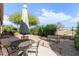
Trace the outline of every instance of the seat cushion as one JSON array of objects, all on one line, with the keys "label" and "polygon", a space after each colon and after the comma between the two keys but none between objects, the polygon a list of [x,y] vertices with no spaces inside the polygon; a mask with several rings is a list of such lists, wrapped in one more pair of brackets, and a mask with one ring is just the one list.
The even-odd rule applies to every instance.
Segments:
[{"label": "seat cushion", "polygon": [[28,49],[28,53],[30,51],[36,51],[36,49]]},{"label": "seat cushion", "polygon": [[33,43],[32,46],[37,46],[37,43]]}]

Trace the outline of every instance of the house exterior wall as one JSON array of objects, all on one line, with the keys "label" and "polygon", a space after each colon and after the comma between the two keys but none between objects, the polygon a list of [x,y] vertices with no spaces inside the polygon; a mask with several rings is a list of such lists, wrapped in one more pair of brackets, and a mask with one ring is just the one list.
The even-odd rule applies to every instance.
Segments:
[{"label": "house exterior wall", "polygon": [[2,33],[2,29],[3,19],[3,11],[4,7],[3,3],[0,3],[0,35]]},{"label": "house exterior wall", "polygon": [[70,37],[75,36],[75,30],[71,31],[73,30],[69,29],[59,28],[61,29],[57,29],[56,34],[56,35],[65,36],[72,36]]}]

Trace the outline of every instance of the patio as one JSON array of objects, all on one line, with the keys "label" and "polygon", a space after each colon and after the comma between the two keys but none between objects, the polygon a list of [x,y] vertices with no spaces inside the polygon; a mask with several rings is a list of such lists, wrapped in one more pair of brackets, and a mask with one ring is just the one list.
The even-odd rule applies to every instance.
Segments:
[{"label": "patio", "polygon": [[[1,39],[3,46],[4,44],[6,48],[7,46],[9,50],[8,50],[10,54],[8,55],[13,56],[17,56],[19,52],[22,53],[22,51],[26,51],[27,52],[28,47],[25,47],[13,50],[14,51],[13,53],[9,46],[11,41],[12,42],[14,42],[14,43],[11,43],[14,45],[15,42],[16,41],[21,40],[19,38],[13,37],[9,37],[11,38],[8,38],[4,39],[6,38]],[[57,56],[55,52],[49,48],[48,48],[44,46],[42,46],[41,42],[43,41],[41,41],[38,47],[38,56]],[[29,55],[27,56],[36,56],[35,53],[30,53],[32,54],[27,53],[29,54],[25,55],[25,56]],[[25,43],[23,44],[18,45],[21,46],[21,47],[27,45],[29,45]],[[30,38],[32,38],[33,38],[32,41],[34,38],[34,36],[32,37],[31,36],[30,34]],[[37,37],[36,39],[38,40]],[[21,43],[20,41],[18,42]],[[17,42],[16,43],[19,44]],[[37,43],[36,41],[35,43]],[[20,36],[19,35],[19,37],[20,37]],[[25,42],[25,41],[24,40],[24,42]]]},{"label": "patio", "polygon": [[[38,50],[38,56],[57,56],[57,54],[53,51],[50,49],[43,46],[39,45]],[[29,56],[35,56],[35,54],[33,53],[31,54],[27,55]]]},{"label": "patio", "polygon": [[43,46],[39,46],[38,51],[38,56],[57,56],[57,54],[52,50]]}]

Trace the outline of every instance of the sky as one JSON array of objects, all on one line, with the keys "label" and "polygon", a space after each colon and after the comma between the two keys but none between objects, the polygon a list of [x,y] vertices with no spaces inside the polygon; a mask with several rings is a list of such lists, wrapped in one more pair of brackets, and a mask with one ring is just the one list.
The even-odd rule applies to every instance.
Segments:
[{"label": "sky", "polygon": [[[30,3],[25,5],[29,6],[28,7],[28,13],[32,14],[37,17],[40,22],[40,25],[53,24],[57,24],[58,22],[62,23],[65,27],[73,27],[71,26],[76,27],[77,23],[79,20],[79,3]],[[4,22],[2,22],[6,25],[10,25],[13,24],[9,21],[8,20],[9,16],[14,13],[18,12],[22,12],[22,6],[26,3],[5,3],[4,6]]]}]

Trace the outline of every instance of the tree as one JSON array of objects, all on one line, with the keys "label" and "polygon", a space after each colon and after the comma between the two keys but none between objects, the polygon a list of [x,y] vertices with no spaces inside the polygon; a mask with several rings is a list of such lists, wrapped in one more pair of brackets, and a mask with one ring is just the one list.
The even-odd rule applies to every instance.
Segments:
[{"label": "tree", "polygon": [[53,24],[49,24],[45,26],[36,26],[30,30],[30,33],[35,35],[44,36],[50,35],[54,35],[56,31],[56,28],[57,26]]},{"label": "tree", "polygon": [[[10,21],[18,26],[21,22],[22,19],[21,18],[22,14],[20,13],[15,13],[11,15],[10,14],[9,19]],[[37,25],[39,23],[38,18],[37,19],[34,15],[28,14],[28,17],[30,26],[35,25]]]},{"label": "tree", "polygon": [[41,27],[42,26],[38,26],[38,25],[30,29],[30,34],[39,35],[40,32],[39,31]]},{"label": "tree", "polygon": [[79,50],[79,21],[77,24],[77,28],[75,38],[75,45],[78,50]]},{"label": "tree", "polygon": [[12,26],[6,26],[2,27],[5,29],[3,30],[9,32],[14,35],[14,33],[18,32],[17,28],[16,28],[11,25]]},{"label": "tree", "polygon": [[43,29],[43,35],[45,36],[50,35],[54,35],[56,31],[57,26],[53,24],[50,24],[46,25]]}]

